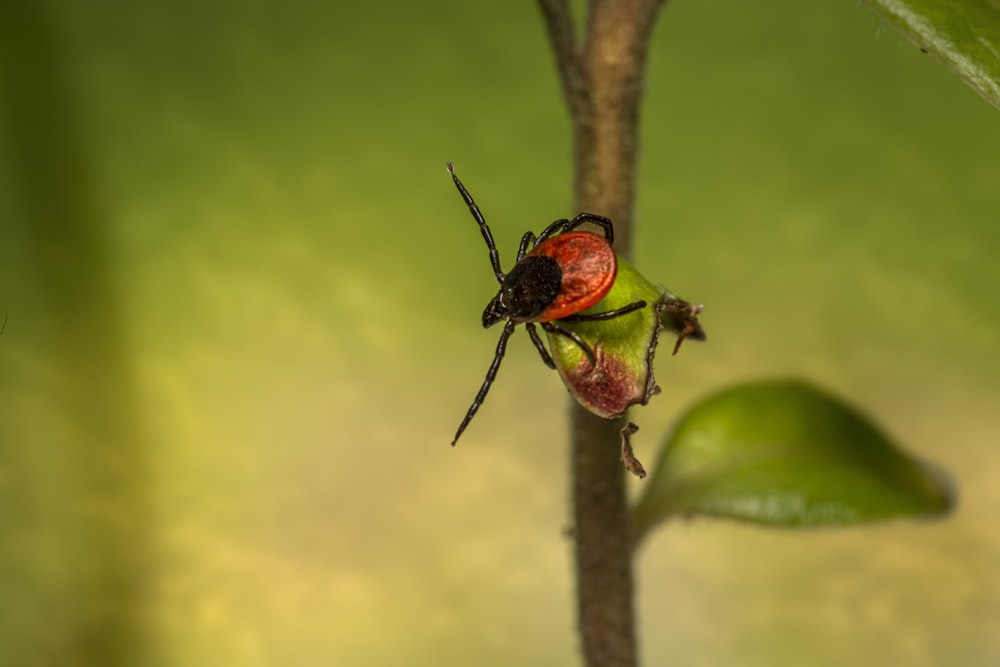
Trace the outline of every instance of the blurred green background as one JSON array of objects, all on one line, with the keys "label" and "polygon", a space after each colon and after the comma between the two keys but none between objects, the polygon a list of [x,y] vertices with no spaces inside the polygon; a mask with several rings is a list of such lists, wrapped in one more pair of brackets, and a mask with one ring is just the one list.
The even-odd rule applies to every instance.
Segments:
[{"label": "blurred green background", "polygon": [[[493,393],[457,448],[447,446],[490,361],[498,332],[480,330],[479,313],[496,288],[482,241],[443,166],[450,159],[489,219],[506,263],[523,232],[571,214],[569,129],[538,11],[532,2],[489,3],[124,2],[47,0],[0,10],[0,316],[9,318],[0,342],[0,665],[577,665],[567,527],[565,390],[522,335],[515,337]],[[792,534],[707,520],[674,525],[653,536],[638,560],[640,643],[648,665],[993,665],[1000,661],[1000,484],[1000,409],[1000,119],[996,110],[854,1],[751,3],[670,2],[660,18],[649,60],[639,172],[635,261],[645,275],[705,307],[709,341],[657,362],[663,394],[637,412],[636,454],[648,462],[676,415],[710,390],[754,377],[795,376],[815,381],[861,406],[912,452],[944,465],[959,486],[960,508],[946,520]]]}]

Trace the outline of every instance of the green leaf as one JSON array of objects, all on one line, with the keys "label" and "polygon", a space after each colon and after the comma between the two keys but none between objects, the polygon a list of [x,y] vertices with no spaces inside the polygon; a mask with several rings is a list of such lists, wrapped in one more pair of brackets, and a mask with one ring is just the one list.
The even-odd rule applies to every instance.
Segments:
[{"label": "green leaf", "polygon": [[864,0],[874,11],[899,29],[923,50],[936,55],[951,69],[991,103],[1000,108],[1000,3],[995,0]]},{"label": "green leaf", "polygon": [[850,524],[898,516],[940,514],[952,507],[951,489],[943,475],[922,464],[894,445],[872,422],[850,406],[815,387],[799,381],[760,381],[722,390],[694,407],[681,421],[664,448],[635,511],[636,534],[640,538],[654,526],[676,515],[711,515],[787,527]]}]

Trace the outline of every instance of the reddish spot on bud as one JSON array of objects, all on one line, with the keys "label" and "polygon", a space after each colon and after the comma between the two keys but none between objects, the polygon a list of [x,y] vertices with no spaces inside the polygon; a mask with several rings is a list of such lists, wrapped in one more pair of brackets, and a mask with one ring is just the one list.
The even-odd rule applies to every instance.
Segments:
[{"label": "reddish spot on bud", "polygon": [[645,403],[648,398],[646,387],[639,382],[641,378],[625,364],[621,356],[605,354],[603,346],[599,344],[594,347],[596,367],[592,367],[586,357],[574,368],[566,373],[565,380],[585,408],[594,413],[609,418],[618,417],[625,413],[630,406],[638,402]]}]

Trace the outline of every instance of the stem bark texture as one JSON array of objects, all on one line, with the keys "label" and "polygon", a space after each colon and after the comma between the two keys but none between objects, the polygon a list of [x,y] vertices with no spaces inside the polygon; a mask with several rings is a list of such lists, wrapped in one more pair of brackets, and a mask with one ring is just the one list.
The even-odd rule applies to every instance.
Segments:
[{"label": "stem bark texture", "polygon": [[[620,255],[628,257],[631,251],[636,155],[642,82],[648,42],[662,0],[592,0],[588,6],[580,40],[567,0],[539,0],[554,52],[573,128],[575,211],[596,213],[611,218],[615,226],[615,246]],[[572,488],[578,616],[578,627],[586,667],[635,667],[638,663],[633,594],[631,531],[624,469],[620,459],[619,433],[625,421],[601,419],[571,402]]]}]

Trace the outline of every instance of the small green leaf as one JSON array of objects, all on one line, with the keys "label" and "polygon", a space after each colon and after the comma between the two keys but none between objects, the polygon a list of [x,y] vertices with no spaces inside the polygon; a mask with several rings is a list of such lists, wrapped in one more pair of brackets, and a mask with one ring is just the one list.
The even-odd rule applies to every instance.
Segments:
[{"label": "small green leaf", "polygon": [[937,55],[946,65],[995,106],[1000,106],[1000,2],[994,0],[864,0],[874,11],[898,28],[924,51]]},{"label": "small green leaf", "polygon": [[664,448],[635,510],[636,535],[640,537],[658,524],[676,515],[708,515],[738,519],[778,526],[811,526],[851,524],[897,516],[939,514],[948,510],[952,503],[951,489],[943,475],[927,467],[895,446],[873,423],[848,404],[812,386],[798,381],[761,381],[726,389],[695,406],[681,421]]}]

